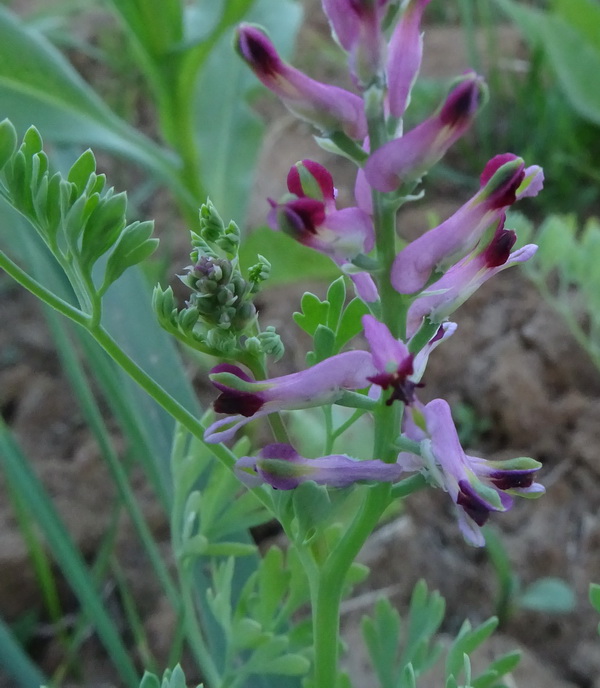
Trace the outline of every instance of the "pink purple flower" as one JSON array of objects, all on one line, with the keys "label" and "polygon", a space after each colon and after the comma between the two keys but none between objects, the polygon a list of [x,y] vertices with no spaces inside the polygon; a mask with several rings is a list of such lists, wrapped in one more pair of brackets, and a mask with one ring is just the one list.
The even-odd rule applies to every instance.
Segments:
[{"label": "pink purple flower", "polygon": [[289,444],[270,444],[263,448],[256,457],[244,456],[236,462],[235,471],[239,478],[251,488],[266,483],[279,490],[289,490],[297,488],[302,482],[313,481],[318,484],[333,487],[345,487],[358,482],[397,482],[404,471],[398,464],[390,464],[377,460],[358,461],[346,455],[330,455],[314,459],[308,459],[301,456]]},{"label": "pink purple flower", "polygon": [[238,28],[236,46],[239,53],[263,84],[279,97],[286,107],[297,116],[315,125],[323,134],[328,135],[341,130],[351,138],[361,140],[366,136],[367,126],[362,99],[357,95],[336,86],[324,84],[314,80],[285,62],[281,59],[272,43],[262,31],[250,24],[243,24]]},{"label": "pink purple flower", "polygon": [[351,351],[336,355],[300,372],[259,381],[254,380],[236,365],[220,364],[211,371],[209,378],[220,394],[213,404],[215,411],[227,415],[213,423],[205,432],[205,440],[211,444],[230,440],[238,430],[252,420],[278,411],[299,409],[333,403],[340,398],[345,390],[357,390],[368,386],[370,378],[375,372],[370,354],[365,351]]},{"label": "pink purple flower", "polygon": [[543,174],[541,168],[535,165],[526,168],[522,159],[510,153],[496,156],[488,162],[480,178],[480,190],[453,215],[440,225],[430,230],[404,248],[396,257],[391,271],[391,283],[397,291],[404,294],[416,293],[424,287],[435,270],[443,271],[469,253],[482,239],[493,234],[507,207],[523,197],[536,195],[543,185]]},{"label": "pink purple flower", "polygon": [[387,65],[388,99],[390,112],[394,117],[401,118],[404,114],[409,101],[411,91],[420,70],[423,48],[423,39],[420,29],[420,25],[423,13],[430,0],[410,0],[394,30],[390,41]]},{"label": "pink purple flower", "polygon": [[534,255],[538,247],[534,244],[529,244],[511,253],[512,248],[516,240],[515,232],[504,228],[504,215],[499,219],[494,236],[486,248],[480,251],[476,250],[453,266],[438,280],[429,286],[410,306],[407,315],[407,336],[412,336],[419,328],[425,317],[434,323],[440,323],[447,318],[460,306],[485,282],[499,272],[514,265],[525,262]]},{"label": "pink purple flower", "polygon": [[269,225],[274,229],[280,229],[301,243],[330,257],[353,281],[361,298],[367,302],[376,301],[379,295],[369,274],[356,272],[350,262],[359,255],[370,252],[374,244],[374,232],[371,217],[357,206],[337,210],[335,201],[336,193],[330,173],[320,164],[310,160],[304,160],[291,167],[287,180],[289,194],[283,197],[279,203],[269,200],[272,209],[268,217]]},{"label": "pink purple flower", "polygon": [[407,470],[424,470],[432,482],[446,491],[458,508],[459,524],[466,541],[479,547],[485,543],[480,527],[484,525],[492,512],[504,512],[512,507],[515,496],[534,498],[544,493],[543,486],[533,481],[542,464],[526,456],[504,461],[491,461],[465,454],[460,443],[448,403],[441,399],[435,399],[420,409],[411,409],[407,411],[406,433],[411,439],[420,442],[422,457],[404,452],[398,456],[398,463]]},{"label": "pink purple flower", "polygon": [[445,154],[449,147],[463,135],[470,126],[479,108],[484,91],[483,79],[473,72],[466,75],[461,83],[452,90],[438,113],[413,129],[403,136],[388,142],[371,154],[365,165],[364,170],[367,181],[371,187],[381,192],[391,192],[401,187],[403,183],[418,179]]},{"label": "pink purple flower", "polygon": [[362,319],[365,336],[369,344],[376,373],[369,377],[369,381],[385,390],[393,390],[385,403],[390,406],[396,399],[407,405],[415,402],[415,389],[422,386],[421,381],[430,354],[441,342],[453,334],[456,328],[455,323],[445,323],[423,349],[415,355],[410,352],[406,344],[401,340],[394,337],[386,325],[378,321],[372,315],[365,315]]},{"label": "pink purple flower", "polygon": [[355,81],[363,85],[369,84],[373,78],[378,75],[382,68],[383,57],[385,50],[385,43],[381,29],[381,23],[390,0],[322,0],[323,8],[327,16],[334,34],[342,47],[349,53],[350,71]]}]

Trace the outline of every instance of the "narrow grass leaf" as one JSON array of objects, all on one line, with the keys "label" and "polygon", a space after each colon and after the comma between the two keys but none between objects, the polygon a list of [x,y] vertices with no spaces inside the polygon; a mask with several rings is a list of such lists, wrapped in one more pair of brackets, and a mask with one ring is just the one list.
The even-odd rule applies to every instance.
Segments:
[{"label": "narrow grass leaf", "polygon": [[136,670],[132,662],[114,623],[106,611],[103,600],[91,583],[91,575],[43,487],[6,427],[0,420],[0,464],[7,481],[11,483],[13,489],[28,495],[29,506],[31,515],[36,521],[46,539],[52,553],[89,619],[96,629],[99,637],[110,656],[124,683],[132,688],[137,688],[139,681]]}]

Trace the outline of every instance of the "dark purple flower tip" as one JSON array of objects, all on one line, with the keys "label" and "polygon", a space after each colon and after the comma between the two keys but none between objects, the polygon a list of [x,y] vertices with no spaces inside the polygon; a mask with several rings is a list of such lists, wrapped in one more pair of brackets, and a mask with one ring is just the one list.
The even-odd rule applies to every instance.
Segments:
[{"label": "dark purple flower tip", "polygon": [[300,457],[292,446],[286,443],[271,443],[260,450],[260,458],[271,459],[276,459],[292,461],[296,460]]},{"label": "dark purple flower tip", "polygon": [[457,86],[448,96],[440,112],[440,120],[443,125],[450,127],[460,127],[469,122],[473,118],[482,102],[484,93],[482,80],[473,73],[464,81]]},{"label": "dark purple flower tip", "polygon": [[[320,192],[320,198],[317,200],[333,200],[335,197],[335,189],[332,176],[326,168],[320,164],[314,161],[306,159],[292,166],[288,174],[287,181],[288,190],[299,197],[314,196],[310,187],[316,183]],[[306,179],[307,173],[314,179]]]},{"label": "dark purple flower tip", "polygon": [[[259,396],[250,392],[237,390],[230,387],[216,380],[211,379],[212,384],[222,392],[213,404],[215,412],[224,414],[235,415],[239,414],[248,417],[252,416],[263,406],[264,402]],[[216,366],[210,371],[210,375],[221,373],[228,373],[232,374],[246,382],[255,382],[242,369],[237,366],[230,364],[224,363]]]},{"label": "dark purple flower tip", "polygon": [[456,501],[457,504],[462,507],[467,515],[480,527],[484,525],[488,520],[491,509],[489,504],[479,495],[475,492],[467,480],[461,480],[458,484],[459,490]]},{"label": "dark purple flower tip", "polygon": [[523,160],[511,154],[504,154],[495,157],[487,163],[481,176],[481,181],[485,189],[487,203],[490,209],[500,209],[514,204],[517,199],[517,192],[525,177],[525,166]]},{"label": "dark purple flower tip", "polygon": [[264,406],[264,401],[256,394],[234,390],[227,390],[222,392],[213,404],[214,412],[231,415],[241,415],[245,417],[251,417]]},{"label": "dark purple flower tip", "polygon": [[486,268],[491,268],[498,267],[506,263],[510,255],[511,250],[515,243],[517,238],[516,233],[512,230],[506,230],[503,226],[505,221],[502,220],[491,241],[485,250],[483,256]]},{"label": "dark purple flower tip", "polygon": [[488,183],[497,171],[507,163],[517,161],[523,162],[520,157],[512,153],[506,153],[502,154],[498,154],[489,160],[486,164],[480,176],[480,186],[483,187]]},{"label": "dark purple flower tip", "polygon": [[499,470],[491,473],[488,477],[494,486],[501,490],[508,490],[522,488],[528,488],[532,486],[538,470],[536,467],[532,469],[503,471]]},{"label": "dark purple flower tip", "polygon": [[281,229],[295,238],[301,240],[303,235],[307,233],[314,235],[317,233],[317,228],[324,223],[326,216],[324,205],[322,202],[311,198],[299,198],[280,205],[280,212],[279,223]]},{"label": "dark purple flower tip", "polygon": [[236,47],[239,53],[252,69],[262,76],[271,77],[278,75],[281,72],[282,62],[273,45],[264,33],[255,27],[247,24],[243,24],[238,27],[236,41]]}]

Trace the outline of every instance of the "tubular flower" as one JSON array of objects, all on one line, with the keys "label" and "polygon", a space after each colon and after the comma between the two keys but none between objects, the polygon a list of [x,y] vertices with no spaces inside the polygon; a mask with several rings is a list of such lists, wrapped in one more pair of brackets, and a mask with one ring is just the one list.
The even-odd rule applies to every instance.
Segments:
[{"label": "tubular flower", "polygon": [[543,184],[543,171],[536,165],[526,168],[522,159],[510,153],[496,156],[488,162],[480,178],[480,189],[477,194],[442,224],[430,230],[404,248],[396,257],[391,270],[391,283],[397,291],[404,294],[415,293],[424,287],[434,270],[443,271],[466,255],[482,240],[496,231],[498,221],[502,218],[507,207],[523,197],[537,195]]},{"label": "tubular flower", "polygon": [[257,457],[244,456],[236,462],[235,471],[239,478],[251,488],[266,483],[277,489],[284,490],[294,489],[304,482],[311,481],[332,487],[345,487],[358,482],[370,481],[383,482],[397,482],[404,471],[398,464],[388,464],[378,460],[357,461],[345,455],[330,455],[314,459],[302,458],[289,444],[270,444],[263,448]]},{"label": "tubular flower", "polygon": [[301,243],[328,256],[353,280],[361,298],[368,302],[377,300],[378,296],[374,283],[367,273],[356,273],[350,262],[359,255],[371,251],[374,244],[374,232],[371,218],[366,212],[357,207],[353,207],[337,210],[335,202],[336,193],[330,173],[320,164],[309,160],[305,160],[293,166],[288,174],[287,183],[289,194],[285,196],[279,204],[269,199],[272,209],[268,217],[269,225],[274,229],[280,229]]},{"label": "tubular flower", "polygon": [[381,192],[390,192],[399,188],[403,183],[418,179],[445,154],[448,149],[454,143],[465,133],[472,123],[480,105],[484,91],[483,79],[471,71],[450,93],[438,113],[399,138],[388,142],[371,154],[364,168],[366,179],[371,187]]},{"label": "tubular flower", "polygon": [[423,39],[420,29],[420,25],[423,13],[430,0],[410,0],[392,35],[389,45],[389,52],[387,66],[388,98],[390,112],[394,117],[401,118],[408,105],[411,91],[420,70],[423,48]]},{"label": "tubular flower", "polygon": [[227,417],[218,420],[205,431],[205,442],[214,443],[230,440],[237,430],[252,420],[279,411],[307,408],[336,402],[346,390],[356,390],[368,386],[369,378],[375,373],[370,354],[365,351],[349,351],[329,358],[304,371],[270,379],[255,381],[238,367],[230,364],[221,364],[213,368],[209,376],[212,383],[221,393],[214,403],[214,408],[217,413],[227,414]]},{"label": "tubular flower", "polygon": [[454,323],[446,323],[417,355],[410,354],[408,347],[401,340],[394,338],[385,324],[379,322],[372,315],[364,315],[362,321],[365,335],[370,347],[376,374],[369,377],[369,381],[385,390],[391,388],[392,392],[385,405],[391,405],[396,399],[408,405],[415,401],[414,390],[423,386],[420,381],[425,370],[428,358],[432,351],[445,339],[452,335],[457,327]]},{"label": "tubular flower", "polygon": [[237,51],[263,84],[279,97],[286,107],[296,116],[313,124],[325,135],[341,130],[354,139],[363,139],[368,132],[362,99],[357,95],[338,87],[316,81],[289,65],[280,58],[273,44],[264,33],[255,27],[247,24],[243,24],[238,28],[236,43]]},{"label": "tubular flower", "polygon": [[529,244],[511,253],[511,249],[516,240],[515,231],[504,229],[504,214],[499,221],[494,236],[488,246],[482,251],[475,251],[452,267],[438,280],[425,290],[409,307],[407,318],[407,333],[410,337],[417,331],[426,316],[432,323],[440,323],[459,307],[485,282],[500,271],[517,264],[525,262],[534,255],[538,247],[534,244]]},{"label": "tubular flower", "polygon": [[339,43],[349,54],[350,71],[355,81],[363,85],[368,85],[381,71],[385,44],[381,27],[381,22],[390,0],[322,0],[323,9],[328,18],[331,28]]},{"label": "tubular flower", "polygon": [[466,455],[461,447],[448,403],[441,399],[435,399],[422,408],[422,413],[413,411],[412,416],[405,428],[415,441],[420,441],[422,458],[406,453],[400,453],[398,463],[407,470],[416,470],[420,463],[432,481],[447,492],[459,509],[459,525],[466,540],[477,547],[486,543],[480,529],[488,519],[491,512],[505,512],[513,506],[513,496],[537,497],[544,493],[544,487],[534,481],[541,464],[527,456],[504,461],[490,461],[477,457]]}]

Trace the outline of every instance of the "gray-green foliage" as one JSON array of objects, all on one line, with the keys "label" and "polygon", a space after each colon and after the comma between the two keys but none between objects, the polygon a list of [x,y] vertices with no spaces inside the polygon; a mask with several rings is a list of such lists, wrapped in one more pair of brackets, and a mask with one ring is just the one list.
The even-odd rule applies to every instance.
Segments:
[{"label": "gray-green foliage", "polygon": [[[437,592],[430,593],[424,581],[419,581],[414,588],[407,617],[403,620],[387,599],[381,599],[377,602],[373,616],[363,618],[362,629],[372,666],[377,674],[380,688],[413,688],[430,685],[427,674],[444,653],[443,645],[434,638],[444,617],[445,603]],[[500,679],[515,667],[519,660],[519,652],[508,653],[492,661],[486,669],[476,677],[472,677],[469,657],[492,633],[499,622],[493,617],[475,628],[466,620],[445,652],[444,674],[447,688],[454,688],[460,685],[472,688],[501,688]]]},{"label": "gray-green foliage", "polygon": [[[114,279],[153,250],[157,241],[135,231],[140,223],[126,224],[126,196],[105,188],[105,177],[96,174],[93,156],[87,151],[75,162],[67,176],[52,171],[37,130],[31,127],[18,149],[16,133],[7,120],[0,125],[0,192],[4,200],[29,220],[29,226],[19,227],[21,245],[30,246],[33,227],[47,249],[49,263],[40,262],[35,249],[19,253],[20,265],[0,250],[1,265],[14,279],[52,307],[88,331],[100,346],[172,417],[177,419],[199,439],[204,429],[197,416],[184,407],[178,390],[176,397],[141,368],[116,343],[102,324],[111,317],[101,319],[101,299]],[[171,604],[178,614],[183,606],[187,618],[195,618],[196,603],[206,610],[204,627],[198,633],[208,635],[207,648],[203,650],[196,637],[185,637],[197,654],[198,666],[208,674],[211,664],[223,662],[228,649],[214,632],[215,624],[206,619],[208,602],[189,598],[191,589],[208,587],[201,570],[188,564],[202,556],[244,556],[253,571],[257,564],[256,548],[250,544],[246,529],[251,524],[265,519],[264,512],[257,511],[253,496],[234,499],[239,483],[223,466],[206,477],[206,490],[200,493],[203,470],[190,477],[201,482],[193,491],[188,481],[180,484],[191,492],[184,502],[179,502],[180,491],[173,498],[173,514],[186,515],[186,548],[177,549],[185,576],[183,589],[176,590],[159,560],[142,521],[134,521]],[[138,678],[117,629],[103,607],[92,577],[88,574],[73,543],[54,514],[53,505],[22,456],[8,463],[16,451],[0,452],[6,474],[15,493],[30,498],[34,487],[38,491],[33,512],[88,619],[92,619],[125,685],[137,685]],[[118,413],[132,432],[135,445],[147,445],[150,456],[142,462],[150,475],[157,475],[155,461],[165,463],[166,456],[156,456],[151,434],[164,443],[163,431],[170,432],[155,407],[140,407],[142,418],[136,417],[136,403],[121,378],[121,386],[113,384],[119,377],[118,369],[107,370],[103,351],[93,349],[91,337],[80,340],[95,370],[111,380],[110,403],[133,406]],[[1,641],[0,653],[10,653],[17,665],[13,673],[26,678],[30,670],[22,657],[15,655],[13,642],[9,635]],[[173,352],[157,354],[157,342],[152,339],[152,357],[165,361],[169,369],[162,372],[170,378],[177,377],[180,363]],[[118,485],[127,508],[134,499],[123,473]],[[215,448],[214,453],[228,466],[229,451]],[[115,457],[101,441],[100,445],[109,466]],[[166,508],[171,502],[170,488],[161,486]],[[248,575],[240,575],[236,564],[234,591]],[[58,278],[67,275],[71,291],[65,291]],[[151,332],[153,324],[151,310],[145,311],[151,321],[144,331]],[[129,325],[120,319],[119,329],[127,331]],[[11,225],[11,248],[17,225]],[[202,516],[202,526],[196,527],[197,517]],[[81,372],[75,376],[85,385]],[[138,321],[134,313],[127,320]],[[77,359],[70,354],[70,366]],[[145,297],[138,288],[138,299]],[[131,308],[141,307],[134,301]]]},{"label": "gray-green foliage", "polygon": [[512,214],[511,221],[518,224],[519,234],[523,241],[532,240],[540,246],[535,260],[525,265],[526,273],[534,282],[542,294],[564,319],[573,335],[590,356],[596,366],[600,369],[600,270],[600,221],[596,218],[589,218],[581,227],[574,215],[550,215],[535,232],[532,224],[520,215]]},{"label": "gray-green foliage", "polygon": [[[187,688],[187,684],[185,675],[180,665],[176,665],[173,669],[166,669],[161,680],[155,675],[149,672],[145,673],[139,685],[139,688]],[[203,684],[199,684],[196,688],[203,688]]]}]

